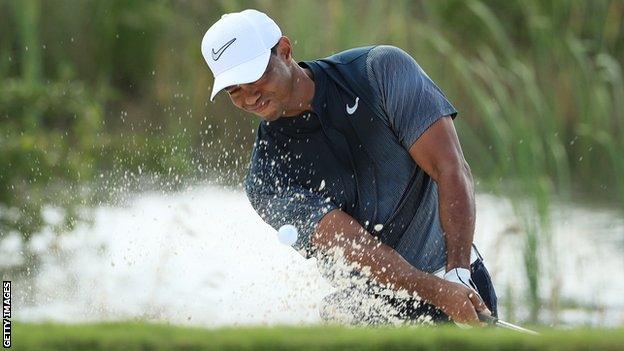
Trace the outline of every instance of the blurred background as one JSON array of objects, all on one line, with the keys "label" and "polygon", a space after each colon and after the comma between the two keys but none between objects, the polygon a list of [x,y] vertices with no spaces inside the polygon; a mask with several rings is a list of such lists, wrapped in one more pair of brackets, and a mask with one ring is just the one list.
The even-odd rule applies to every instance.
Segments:
[{"label": "blurred background", "polygon": [[[259,120],[236,110],[224,94],[209,102],[212,76],[200,53],[200,41],[207,28],[225,13],[253,7],[269,14],[294,44],[295,60],[311,60],[354,47],[375,44],[393,44],[409,52],[441,88],[460,112],[456,124],[464,152],[476,178],[478,215],[476,241],[484,253],[499,292],[503,318],[552,325],[624,325],[624,211],[624,78],[624,1],[451,0],[437,1],[294,1],[0,0],[0,265],[3,278],[15,280],[14,296],[25,306],[14,313],[21,319],[91,320],[132,317],[208,325],[318,321],[315,305],[328,290],[310,262],[276,243],[273,234],[249,206],[241,188]],[[181,301],[164,308],[167,296]],[[167,289],[172,295],[154,292]]]}]

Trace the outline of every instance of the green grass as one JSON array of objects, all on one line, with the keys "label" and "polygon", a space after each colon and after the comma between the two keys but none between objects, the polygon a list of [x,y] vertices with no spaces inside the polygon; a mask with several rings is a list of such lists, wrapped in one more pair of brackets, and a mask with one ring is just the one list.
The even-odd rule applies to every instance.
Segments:
[{"label": "green grass", "polygon": [[[98,182],[106,174],[117,174],[123,190],[137,172],[171,178],[195,176],[235,184],[243,180],[258,120],[236,110],[223,94],[212,103],[207,102],[213,79],[200,53],[199,42],[205,30],[224,13],[251,7],[261,9],[274,18],[292,41],[296,60],[309,60],[354,47],[373,44],[391,44],[403,48],[418,61],[461,113],[456,123],[463,150],[481,190],[510,196],[524,236],[523,257],[527,283],[526,300],[531,309],[531,319],[536,322],[541,296],[549,295],[536,279],[546,274],[540,256],[556,262],[556,253],[551,244],[549,211],[555,196],[564,202],[589,198],[624,209],[624,2],[620,0],[513,0],[463,0],[409,1],[345,0],[155,1],[0,0],[0,158],[0,207],[12,210],[0,212],[0,235],[18,230],[25,238],[43,229],[42,208],[47,205],[64,207],[68,214],[64,231],[76,224],[75,207],[88,201],[99,203],[101,197],[88,198],[64,183]],[[166,179],[163,188],[172,189],[171,181]],[[111,192],[108,182],[102,189]]]},{"label": "green grass", "polygon": [[70,325],[48,324],[27,324],[14,322],[13,346],[15,350],[160,350],[481,350],[622,350],[624,346],[624,330],[576,330],[564,331],[544,330],[541,336],[535,337],[498,329],[463,330],[449,327],[445,328],[349,328],[329,326],[299,327],[271,327],[208,329],[177,327],[160,324],[151,324],[128,322]]}]

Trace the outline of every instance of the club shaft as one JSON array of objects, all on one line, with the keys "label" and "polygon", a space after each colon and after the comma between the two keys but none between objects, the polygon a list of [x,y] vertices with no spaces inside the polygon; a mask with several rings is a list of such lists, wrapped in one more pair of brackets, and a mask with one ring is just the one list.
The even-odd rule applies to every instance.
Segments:
[{"label": "club shaft", "polygon": [[495,317],[479,313],[478,316],[481,321],[489,324],[496,325],[500,327],[528,334],[535,335],[539,335],[539,333],[513,324],[499,319]]},{"label": "club shaft", "polygon": [[498,320],[494,323],[497,325],[507,329],[514,330],[525,333],[533,335],[539,335],[539,333],[535,332],[535,331],[524,328],[501,320]]}]

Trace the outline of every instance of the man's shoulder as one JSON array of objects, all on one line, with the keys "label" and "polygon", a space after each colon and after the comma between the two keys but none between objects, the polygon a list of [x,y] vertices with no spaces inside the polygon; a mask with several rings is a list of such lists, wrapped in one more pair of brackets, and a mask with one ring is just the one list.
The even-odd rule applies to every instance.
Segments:
[{"label": "man's shoulder", "polygon": [[396,70],[411,65],[418,65],[412,56],[402,49],[392,45],[372,45],[361,47],[353,48],[336,53],[325,58],[309,61],[308,62],[328,73],[336,79],[345,79],[351,83],[359,86],[368,85],[375,90],[377,90],[379,83],[376,81],[383,80],[384,75],[390,71]]},{"label": "man's shoulder", "polygon": [[337,65],[344,65],[353,63],[359,59],[383,60],[384,58],[411,57],[406,51],[396,46],[384,44],[375,44],[377,45],[372,45],[348,49],[331,55],[324,58],[320,58],[313,61]]},{"label": "man's shoulder", "polygon": [[371,69],[380,69],[397,68],[407,64],[411,65],[414,64],[418,65],[415,59],[408,53],[404,50],[398,47],[390,45],[378,45],[371,50],[367,56],[367,66]]},{"label": "man's shoulder", "polygon": [[371,51],[374,50],[377,45],[373,45],[369,46],[359,47],[349,49],[332,54],[329,56],[301,62],[314,69],[315,67],[326,71],[339,71],[343,72],[348,71],[357,71],[365,69],[366,58]]},{"label": "man's shoulder", "polygon": [[326,63],[343,65],[355,62],[359,58],[366,57],[370,51],[374,49],[377,45],[372,45],[370,46],[358,47],[345,50],[331,55],[324,58],[317,59],[316,61],[326,62]]}]

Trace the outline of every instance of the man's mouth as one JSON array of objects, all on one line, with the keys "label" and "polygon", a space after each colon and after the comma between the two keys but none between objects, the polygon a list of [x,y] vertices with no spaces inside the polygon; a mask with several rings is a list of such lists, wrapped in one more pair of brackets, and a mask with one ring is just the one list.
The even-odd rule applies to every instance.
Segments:
[{"label": "man's mouth", "polygon": [[268,104],[269,104],[269,100],[266,100],[261,103],[255,105],[247,109],[248,111],[256,113],[260,112],[265,109]]}]

